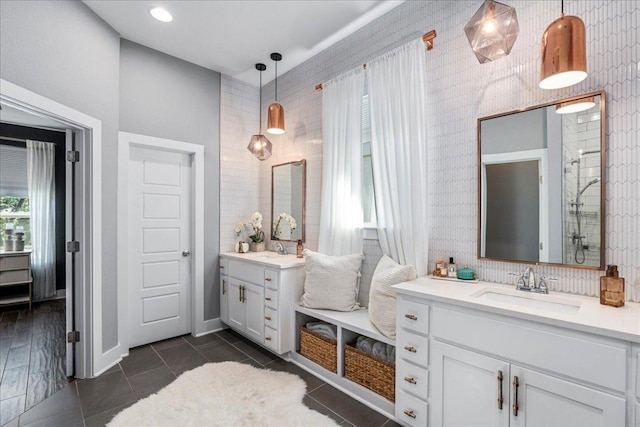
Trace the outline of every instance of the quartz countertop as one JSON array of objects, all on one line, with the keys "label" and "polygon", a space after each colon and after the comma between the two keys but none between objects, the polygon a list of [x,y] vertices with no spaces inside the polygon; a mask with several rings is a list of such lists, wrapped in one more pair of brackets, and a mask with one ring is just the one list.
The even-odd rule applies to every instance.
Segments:
[{"label": "quartz countertop", "polygon": [[[434,279],[429,277],[423,277],[393,286],[398,294],[424,298],[435,301],[453,304],[489,312],[595,334],[636,343],[640,343],[640,304],[627,302],[623,307],[616,308],[599,304],[599,298],[582,296],[551,291],[547,294],[532,294],[516,290],[514,285],[504,285],[480,281],[476,283],[452,282]],[[521,306],[515,303],[479,298],[484,293],[507,295],[507,299],[512,297],[542,301],[542,306],[546,301],[561,306],[566,305],[575,312],[563,313],[533,306]]]},{"label": "quartz countertop", "polygon": [[220,256],[226,258],[240,260],[281,269],[291,268],[303,266],[305,263],[305,258],[297,258],[296,255],[291,254],[285,255],[280,255],[276,252],[270,251],[265,251],[261,252],[255,252],[241,253],[231,252],[221,253]]}]

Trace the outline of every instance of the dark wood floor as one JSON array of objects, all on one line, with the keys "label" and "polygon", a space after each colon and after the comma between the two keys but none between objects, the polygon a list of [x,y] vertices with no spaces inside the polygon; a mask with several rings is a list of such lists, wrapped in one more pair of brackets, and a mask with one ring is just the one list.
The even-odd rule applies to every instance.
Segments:
[{"label": "dark wood floor", "polygon": [[33,309],[12,310],[7,307],[0,315],[0,425],[14,418],[66,386],[68,382],[65,371],[66,360],[65,325],[65,300],[57,300],[34,304]]},{"label": "dark wood floor", "polygon": [[236,361],[262,368],[289,372],[299,376],[308,384],[304,402],[310,408],[327,415],[344,426],[393,427],[395,423],[298,367],[281,359],[232,331],[226,330],[198,338],[187,335],[131,349],[129,356],[98,378],[74,381],[57,393],[8,423],[7,426],[87,427],[104,426],[120,411],[166,386],[182,373],[209,362]]}]

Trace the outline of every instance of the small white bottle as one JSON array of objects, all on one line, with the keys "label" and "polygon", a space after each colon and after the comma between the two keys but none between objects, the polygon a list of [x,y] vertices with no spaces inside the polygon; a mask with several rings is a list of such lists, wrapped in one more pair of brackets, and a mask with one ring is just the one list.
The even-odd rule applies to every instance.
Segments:
[{"label": "small white bottle", "polygon": [[450,257],[449,259],[448,272],[448,277],[451,278],[457,278],[457,268],[455,263],[454,262],[453,257]]}]

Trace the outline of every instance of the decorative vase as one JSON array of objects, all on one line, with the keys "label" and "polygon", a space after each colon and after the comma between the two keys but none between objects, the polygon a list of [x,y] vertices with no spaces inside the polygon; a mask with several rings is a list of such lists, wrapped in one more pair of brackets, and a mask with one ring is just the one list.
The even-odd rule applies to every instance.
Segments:
[{"label": "decorative vase", "polygon": [[266,246],[264,241],[262,242],[255,242],[251,241],[249,244],[250,248],[251,251],[256,252],[260,252],[265,251]]}]

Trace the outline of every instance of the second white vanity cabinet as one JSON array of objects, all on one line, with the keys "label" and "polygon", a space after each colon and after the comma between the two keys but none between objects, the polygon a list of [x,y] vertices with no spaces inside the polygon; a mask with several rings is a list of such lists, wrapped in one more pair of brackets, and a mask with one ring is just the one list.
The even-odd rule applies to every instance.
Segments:
[{"label": "second white vanity cabinet", "polygon": [[[442,284],[426,277],[397,286],[397,338],[396,419],[408,426],[457,426],[468,425],[509,427],[576,426],[639,426],[640,408],[640,385],[638,337],[640,308],[637,304],[630,304],[623,310],[599,306],[596,298],[570,297],[579,307],[574,314],[552,314],[525,308],[519,308],[500,303],[481,304],[475,299],[486,285],[494,292],[510,293],[509,288],[486,284]],[[562,297],[550,297],[549,301],[562,302]]]},{"label": "second white vanity cabinet", "polygon": [[304,259],[299,259],[292,255],[278,255],[272,252],[253,252],[245,254],[227,253],[220,255],[220,282],[221,320],[231,328],[258,343],[279,354],[284,354],[291,351],[291,333],[293,314],[293,304],[301,298],[304,281]]}]

